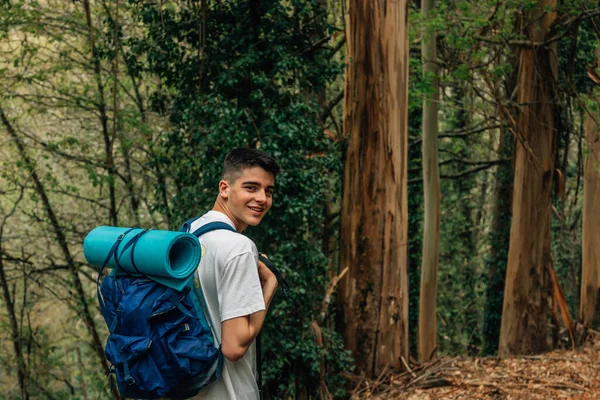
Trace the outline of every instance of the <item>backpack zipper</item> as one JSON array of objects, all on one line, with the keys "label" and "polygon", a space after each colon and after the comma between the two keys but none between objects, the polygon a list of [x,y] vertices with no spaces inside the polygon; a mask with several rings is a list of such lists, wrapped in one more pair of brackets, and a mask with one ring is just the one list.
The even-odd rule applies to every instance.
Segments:
[{"label": "backpack zipper", "polygon": [[[166,310],[152,314],[147,318],[147,320],[151,319],[157,316],[163,315],[177,308],[177,307],[175,304],[174,306]],[[184,295],[180,297],[179,302],[181,303],[182,301],[185,297],[185,295]]]}]

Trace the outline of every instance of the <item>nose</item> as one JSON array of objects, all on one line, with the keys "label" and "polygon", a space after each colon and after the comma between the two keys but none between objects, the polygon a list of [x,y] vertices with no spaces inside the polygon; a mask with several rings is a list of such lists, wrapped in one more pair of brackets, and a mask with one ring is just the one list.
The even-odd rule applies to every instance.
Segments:
[{"label": "nose", "polygon": [[267,198],[265,191],[266,190],[257,190],[255,193],[255,199],[257,202],[258,203],[262,203],[266,202]]}]

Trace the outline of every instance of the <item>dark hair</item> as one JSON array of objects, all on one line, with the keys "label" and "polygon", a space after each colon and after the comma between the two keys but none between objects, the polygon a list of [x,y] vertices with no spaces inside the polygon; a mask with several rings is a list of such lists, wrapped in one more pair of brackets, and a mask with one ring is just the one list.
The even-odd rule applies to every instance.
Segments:
[{"label": "dark hair", "polygon": [[275,178],[280,171],[280,167],[274,158],[259,150],[247,148],[234,148],[226,157],[224,163],[222,175],[222,179],[231,180],[237,179],[237,174],[242,172],[243,168],[253,167],[257,166],[272,174]]}]

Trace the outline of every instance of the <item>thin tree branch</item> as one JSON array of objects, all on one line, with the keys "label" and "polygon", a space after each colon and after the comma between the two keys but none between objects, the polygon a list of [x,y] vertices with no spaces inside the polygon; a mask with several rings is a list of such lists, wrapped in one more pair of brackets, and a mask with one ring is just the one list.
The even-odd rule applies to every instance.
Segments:
[{"label": "thin tree branch", "polygon": [[[451,131],[440,133],[437,138],[465,138],[471,135],[488,131],[494,129],[499,129],[504,125],[494,125],[492,126],[485,126],[480,128],[474,129],[472,127],[457,131]],[[422,143],[422,138],[417,137],[409,143],[412,145],[416,145]]]},{"label": "thin tree branch", "polygon": [[344,97],[344,91],[342,91],[336,95],[329,103],[327,103],[319,117],[321,121],[321,122],[325,122],[328,117],[330,116],[333,109]]},{"label": "thin tree branch", "polygon": [[[530,40],[510,39],[498,39],[495,37],[476,35],[475,38],[481,41],[493,44],[518,46],[529,47],[544,47],[554,42],[559,40],[569,32],[569,28],[541,42],[535,42]],[[600,9],[595,9],[590,11],[584,11],[577,15],[570,18],[563,22],[557,20],[550,29],[556,30],[558,26],[568,26],[576,22],[582,21],[593,18],[600,15]]]},{"label": "thin tree branch", "polygon": [[346,43],[346,36],[344,35],[340,41],[333,47],[331,49],[331,57],[333,57]]},{"label": "thin tree branch", "polygon": [[[450,180],[460,179],[476,173],[481,171],[486,170],[501,163],[494,163],[492,164],[488,164],[479,166],[462,172],[457,174],[440,174],[440,179],[452,179]],[[411,185],[415,184],[422,183],[422,179],[421,177],[415,178],[408,180],[408,184]],[[502,163],[506,161],[502,161]]]}]

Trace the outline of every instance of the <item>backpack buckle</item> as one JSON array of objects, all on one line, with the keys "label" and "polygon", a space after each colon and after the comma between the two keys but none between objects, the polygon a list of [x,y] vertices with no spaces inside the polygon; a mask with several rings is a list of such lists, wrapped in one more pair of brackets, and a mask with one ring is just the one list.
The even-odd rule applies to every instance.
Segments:
[{"label": "backpack buckle", "polygon": [[131,376],[129,369],[129,366],[127,361],[126,360],[123,364],[123,371],[125,376],[124,379],[125,383],[126,383],[130,386],[135,384],[136,383],[135,379]]}]

